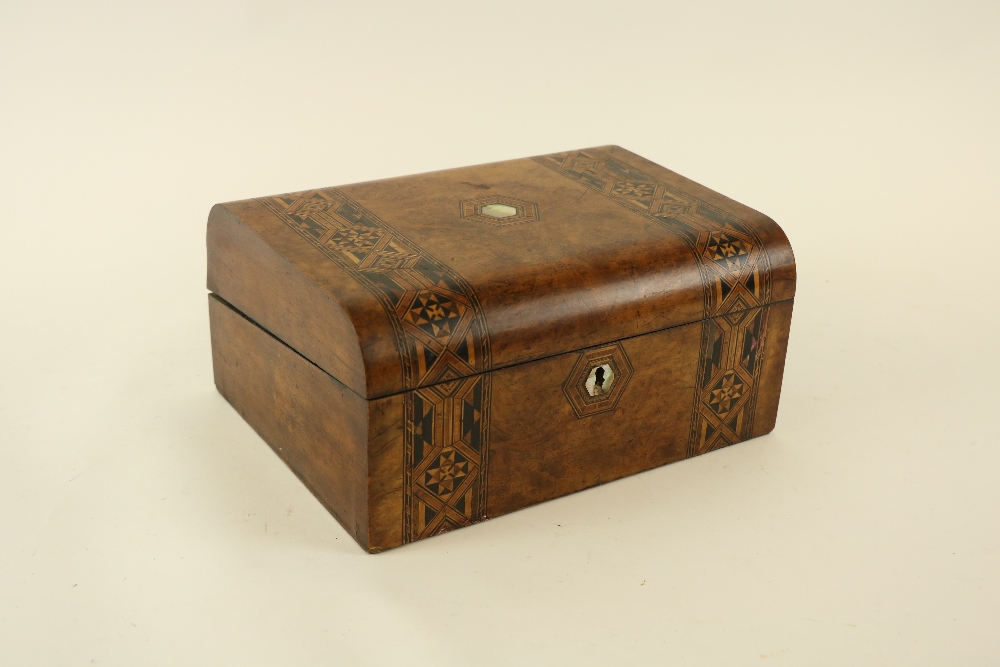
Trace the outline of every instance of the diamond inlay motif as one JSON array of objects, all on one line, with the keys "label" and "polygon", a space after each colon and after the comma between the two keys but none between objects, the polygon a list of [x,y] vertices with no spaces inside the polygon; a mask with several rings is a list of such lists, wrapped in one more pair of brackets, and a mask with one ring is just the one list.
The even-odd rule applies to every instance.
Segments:
[{"label": "diamond inlay motif", "polygon": [[465,311],[464,307],[452,299],[432,291],[422,291],[416,295],[413,305],[405,316],[405,320],[419,327],[426,332],[437,339],[447,341],[450,337]]},{"label": "diamond inlay motif", "polygon": [[637,198],[651,197],[654,193],[656,188],[654,184],[646,183],[624,182],[618,182],[613,187],[613,192],[624,197]]},{"label": "diamond inlay motif", "polygon": [[353,227],[349,228],[337,230],[326,243],[331,246],[352,251],[354,250],[365,251],[372,249],[383,236],[382,232],[374,229]]},{"label": "diamond inlay motif", "polygon": [[704,256],[734,274],[739,275],[744,267],[750,254],[746,242],[733,235],[722,232],[712,232],[704,252]]},{"label": "diamond inlay motif", "polygon": [[746,386],[741,380],[735,371],[727,371],[719,380],[710,391],[709,405],[718,416],[723,417],[729,414],[733,407],[743,395]]},{"label": "diamond inlay motif", "polygon": [[423,486],[432,493],[444,499],[448,498],[454,491],[457,485],[469,475],[469,461],[459,452],[452,448],[446,448],[440,453],[435,461],[424,475]]}]

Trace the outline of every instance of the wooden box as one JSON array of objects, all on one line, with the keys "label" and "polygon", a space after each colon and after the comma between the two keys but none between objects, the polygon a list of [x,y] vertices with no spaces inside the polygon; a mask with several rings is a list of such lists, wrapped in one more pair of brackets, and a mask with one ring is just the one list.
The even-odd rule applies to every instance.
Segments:
[{"label": "wooden box", "polygon": [[617,146],[612,146],[216,205],[208,220],[208,284],[216,387],[366,550],[377,552],[767,433],[774,428],[793,303],[795,268],[791,247],[778,225],[765,216]]}]

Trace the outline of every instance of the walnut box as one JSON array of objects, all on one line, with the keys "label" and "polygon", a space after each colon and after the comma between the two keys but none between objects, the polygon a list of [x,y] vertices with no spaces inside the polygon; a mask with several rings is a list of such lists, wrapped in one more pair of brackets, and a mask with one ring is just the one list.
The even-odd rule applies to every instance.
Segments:
[{"label": "walnut box", "polygon": [[212,209],[208,223],[208,289],[215,382],[219,390],[365,550],[377,552],[504,514],[556,497],[768,433],[774,428],[793,304],[795,268],[791,247],[778,225],[767,217],[620,147],[609,146],[426,174],[221,204]]}]

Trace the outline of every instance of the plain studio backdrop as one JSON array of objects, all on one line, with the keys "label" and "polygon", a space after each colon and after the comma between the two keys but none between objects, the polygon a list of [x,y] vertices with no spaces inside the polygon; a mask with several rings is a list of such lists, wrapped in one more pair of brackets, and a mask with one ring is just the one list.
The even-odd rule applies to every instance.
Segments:
[{"label": "plain studio backdrop", "polygon": [[[0,658],[5,665],[903,665],[1000,665],[1000,408],[997,284],[1000,85],[1000,13],[995,3],[798,4],[609,2],[51,3],[2,1],[0,17]],[[217,202],[526,156],[615,142],[770,215],[784,227],[797,253],[799,284],[777,429],[761,438],[376,556],[366,555],[212,386],[205,280],[205,217]]]}]

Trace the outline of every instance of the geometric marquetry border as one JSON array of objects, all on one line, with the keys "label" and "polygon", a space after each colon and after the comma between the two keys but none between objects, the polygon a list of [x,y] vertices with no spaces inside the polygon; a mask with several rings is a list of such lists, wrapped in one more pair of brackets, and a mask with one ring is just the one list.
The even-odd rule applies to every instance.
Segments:
[{"label": "geometric marquetry border", "polygon": [[487,473],[488,462],[491,378],[489,372],[410,391],[404,397],[404,492],[403,543],[439,534],[486,519]]},{"label": "geometric marquetry border", "polygon": [[400,361],[402,390],[467,376],[488,370],[491,364],[490,340],[482,307],[471,285],[458,273],[337,188],[324,189],[264,198],[258,200],[301,237],[338,265],[378,300],[392,328]]},{"label": "geometric marquetry border", "polygon": [[698,387],[694,399],[692,426],[687,451],[688,456],[694,456],[730,445],[748,438],[752,432],[753,418],[756,412],[756,400],[762,364],[762,356],[770,307],[766,306],[732,313],[703,322],[701,356],[699,367]]}]

